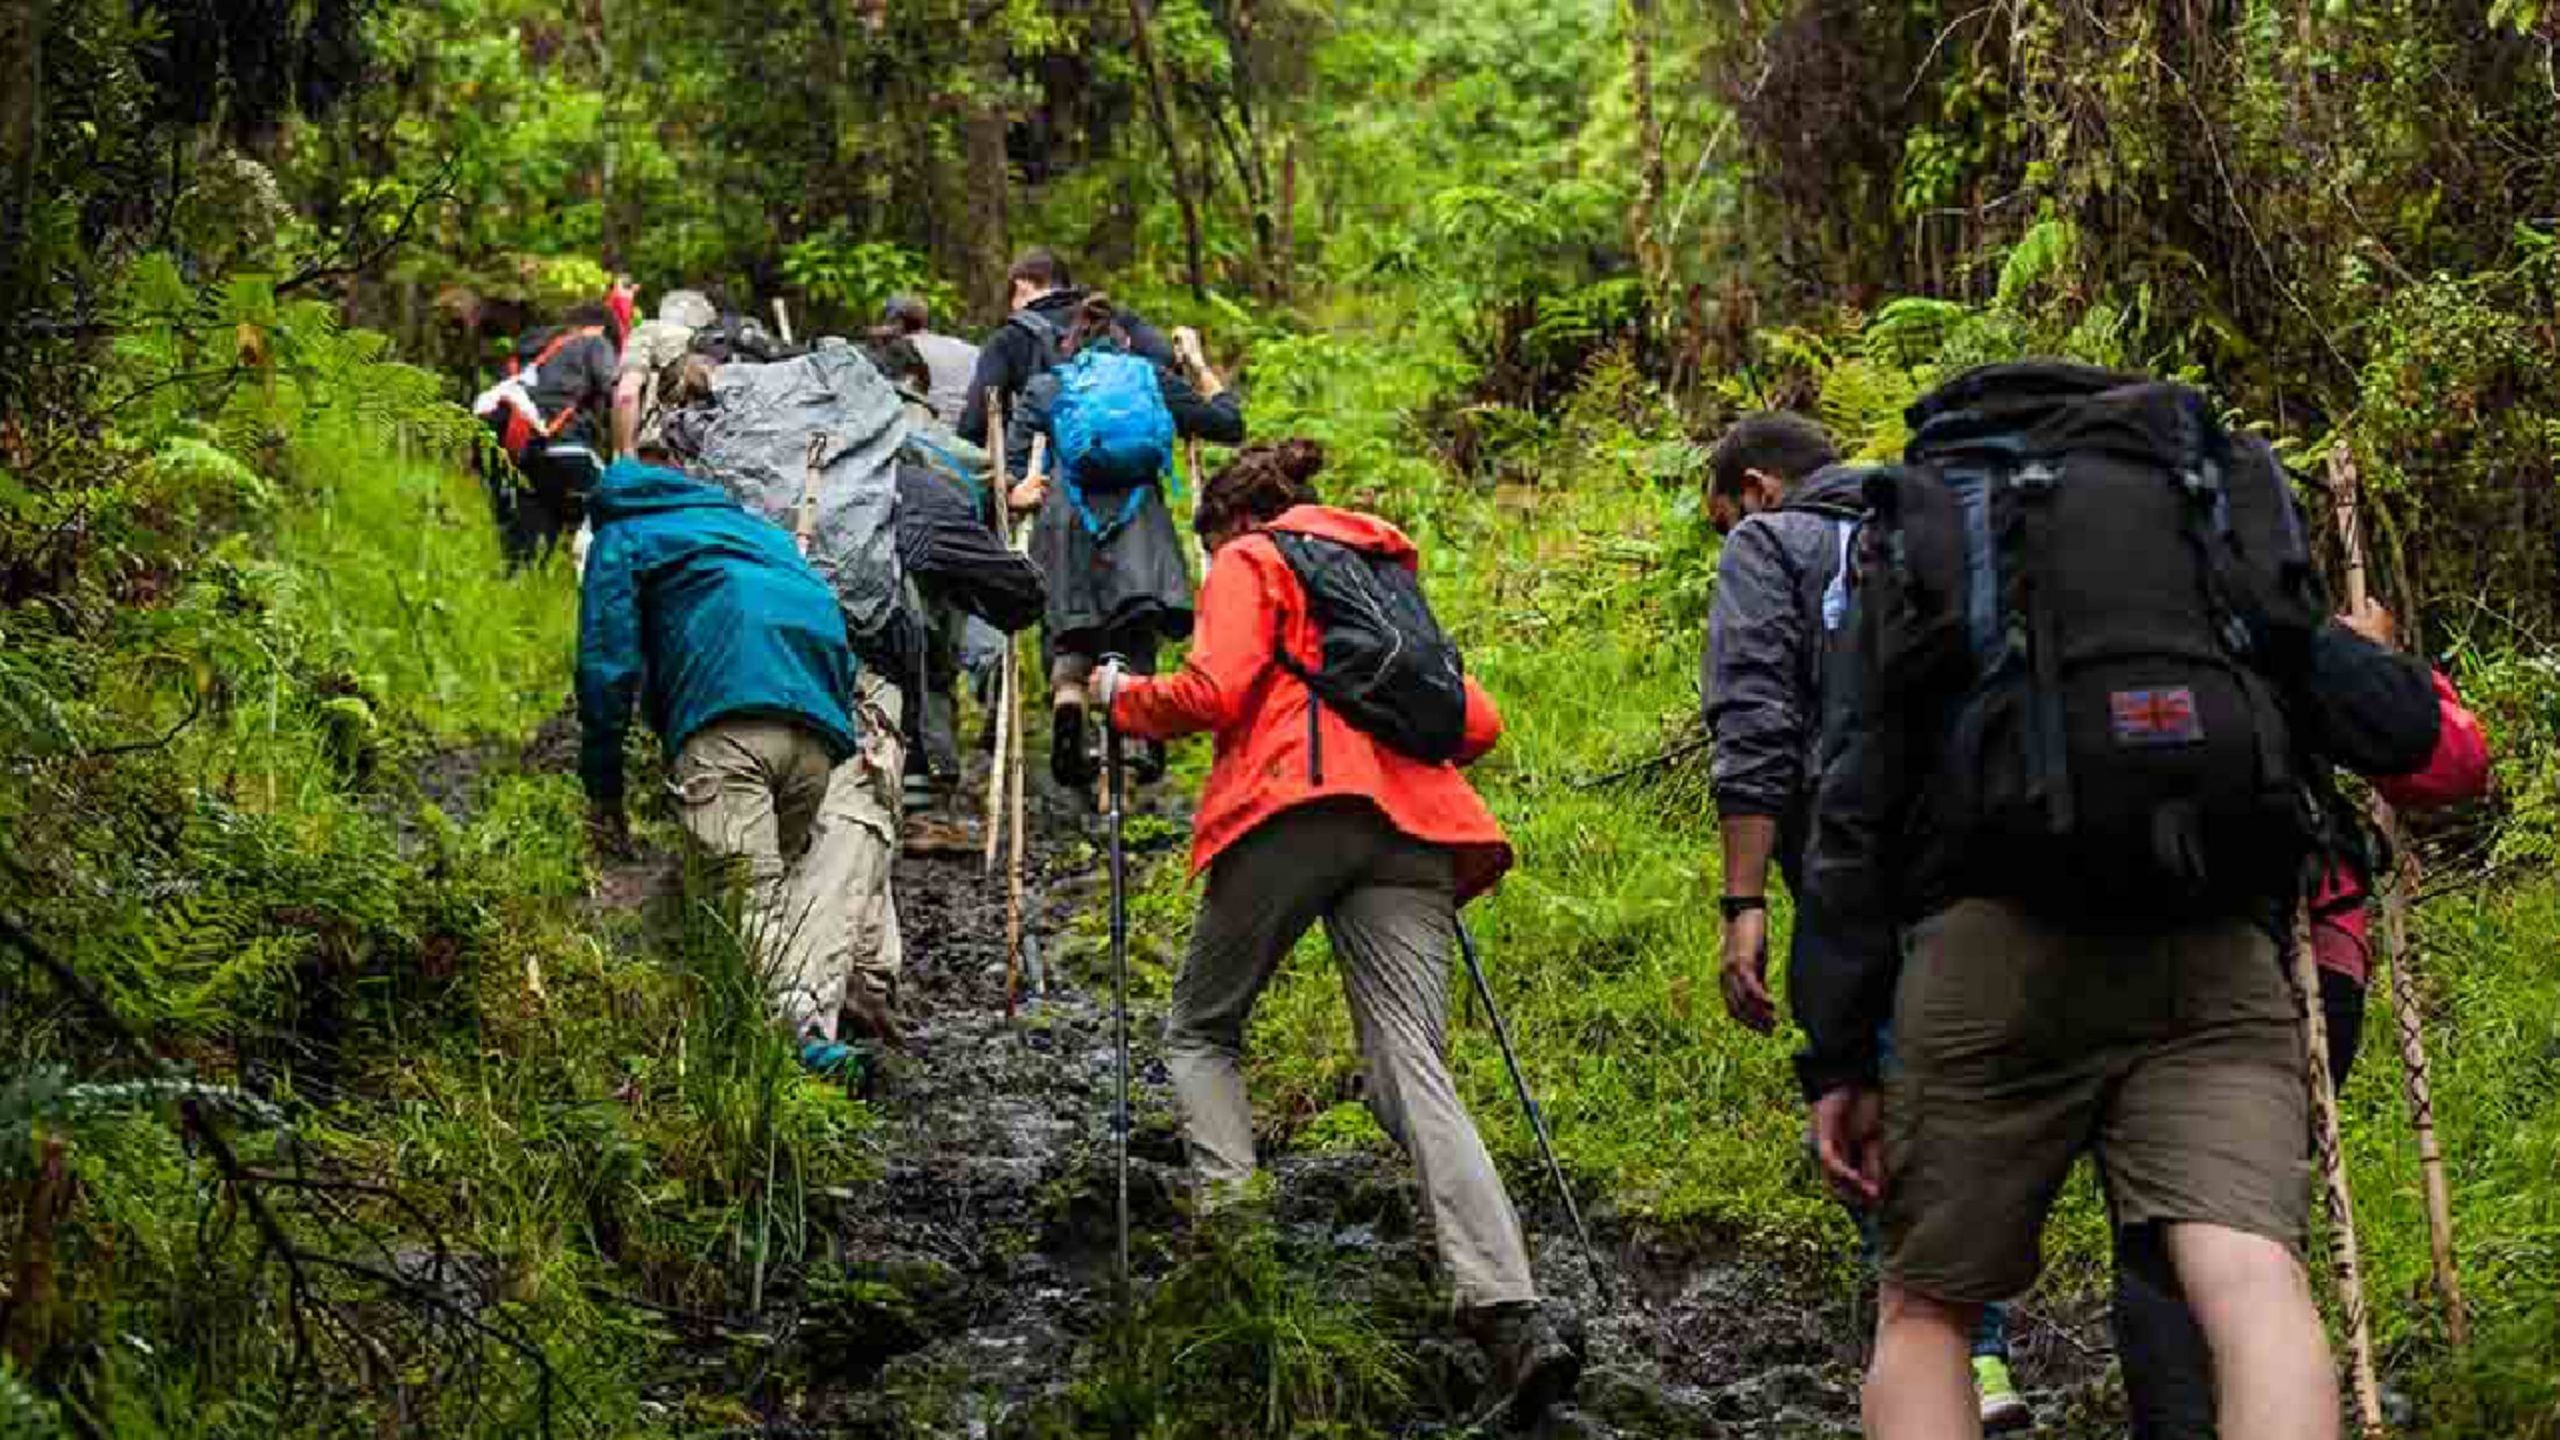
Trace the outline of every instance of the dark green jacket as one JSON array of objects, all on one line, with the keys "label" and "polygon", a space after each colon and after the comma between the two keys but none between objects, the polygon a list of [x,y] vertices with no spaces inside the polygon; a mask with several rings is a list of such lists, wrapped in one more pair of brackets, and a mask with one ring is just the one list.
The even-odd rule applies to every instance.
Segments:
[{"label": "dark green jacket", "polygon": [[576,682],[582,731],[581,778],[591,799],[617,799],[623,792],[622,745],[636,699],[671,757],[696,731],[723,717],[752,714],[803,722],[840,761],[858,748],[850,704],[856,667],[835,595],[802,558],[790,534],[745,510],[721,489],[685,474],[625,459],[609,468],[588,504],[595,534],[583,578]]}]

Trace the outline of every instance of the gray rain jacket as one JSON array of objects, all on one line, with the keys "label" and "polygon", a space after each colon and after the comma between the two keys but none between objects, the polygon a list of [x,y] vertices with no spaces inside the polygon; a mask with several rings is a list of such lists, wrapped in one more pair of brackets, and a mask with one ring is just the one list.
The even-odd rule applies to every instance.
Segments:
[{"label": "gray rain jacket", "polygon": [[1822,722],[1821,694],[1826,632],[1837,628],[1847,612],[1848,580],[1844,563],[1864,508],[1862,485],[1873,467],[1836,465],[1818,471],[1794,488],[1780,508],[1747,517],[1722,545],[1702,677],[1704,716],[1713,736],[1712,789],[1721,815],[1769,815],[1782,821],[1781,865],[1793,872],[1810,812]]}]

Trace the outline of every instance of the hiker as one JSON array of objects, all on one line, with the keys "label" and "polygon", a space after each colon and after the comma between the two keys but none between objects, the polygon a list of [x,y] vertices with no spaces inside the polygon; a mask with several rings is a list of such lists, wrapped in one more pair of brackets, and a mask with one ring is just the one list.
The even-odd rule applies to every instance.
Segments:
[{"label": "hiker", "polygon": [[[1728,1012],[1748,1029],[1766,1035],[1776,1027],[1776,1008],[1768,985],[1769,883],[1772,867],[1785,877],[1793,905],[1789,971],[1819,964],[1826,945],[1855,951],[1873,938],[1836,932],[1857,922],[1828,912],[1807,889],[1803,865],[1811,824],[1825,662],[1847,610],[1850,547],[1864,512],[1863,485],[1872,468],[1842,465],[1822,426],[1799,414],[1772,411],[1746,416],[1727,430],[1710,454],[1709,516],[1722,539],[1702,684],[1706,723],[1714,739],[1711,782],[1722,837],[1724,930],[1720,979]],[[2010,1373],[2007,1306],[1986,1306],[1971,1341],[1979,1419],[1986,1434],[2030,1428],[2034,1420]],[[1868,1260],[1873,1262],[1876,1239],[1872,1207],[1850,1205]]]},{"label": "hiker", "polygon": [[532,329],[519,338],[505,377],[475,400],[474,411],[495,428],[517,474],[491,476],[493,500],[501,523],[502,549],[511,571],[548,552],[583,523],[586,498],[601,471],[615,366],[613,345],[605,332],[610,318],[600,305],[582,305],[569,312],[562,325]]},{"label": "hiker", "polygon": [[[883,323],[910,343],[928,368],[927,406],[944,426],[959,427],[967,405],[969,388],[979,360],[980,348],[960,338],[932,331],[930,309],[921,297],[904,294],[892,297],[884,306]],[[985,438],[982,419],[978,437]]]},{"label": "hiker", "polygon": [[845,1013],[865,1035],[895,1048],[904,1039],[899,1007],[904,944],[892,873],[903,826],[904,709],[925,655],[922,621],[902,559],[900,471],[906,436],[902,401],[858,349],[838,339],[778,361],[755,358],[772,350],[769,338],[729,315],[698,332],[679,366],[678,407],[663,425],[662,444],[672,459],[799,541],[814,568],[835,593],[859,669],[848,705],[858,724],[861,746],[840,765],[824,799],[821,819],[849,830],[826,891],[850,911]]},{"label": "hiker", "polygon": [[[2118,1229],[2113,1321],[2124,1381],[2132,1440],[2215,1440],[2215,1378],[2208,1342],[2180,1293],[2155,1230]],[[2373,851],[2361,818],[2349,813],[2340,828],[2359,843],[2344,844],[2312,893],[2309,910],[2333,1086],[2342,1095],[2361,1047],[2371,967],[2368,906],[2374,871],[2386,858]],[[2484,731],[2441,669],[2431,675],[2438,717],[2437,741],[2423,766],[2406,774],[2374,776],[2373,791],[2402,814],[2459,804],[2485,795],[2489,780],[2489,756]],[[2387,610],[2369,600],[2363,610],[2338,616],[2340,626],[2384,651],[2396,648],[2396,624]],[[2290,951],[2293,935],[2288,915],[2279,934]]]},{"label": "hiker", "polygon": [[[1000,637],[1021,630],[1041,618],[1045,594],[1043,577],[1027,558],[1014,552],[987,520],[992,458],[941,423],[925,402],[931,371],[910,336],[886,326],[873,335],[869,353],[904,401],[908,430],[899,469],[899,549],[925,618],[926,650],[920,682],[911,688],[907,713],[911,720],[905,778],[909,850],[930,853],[967,849],[968,840],[957,820],[936,813],[955,795],[961,767],[956,691],[970,624],[991,625]],[[1007,508],[1016,515],[1036,509],[1047,494],[1043,481],[1031,476],[1013,485]]]},{"label": "hiker", "polygon": [[[1869,1436],[1899,1440],[1978,1434],[1964,1358],[1981,1309],[2033,1284],[2045,1218],[2080,1150],[2095,1153],[2115,1226],[2153,1235],[2211,1344],[2221,1434],[2258,1440],[2332,1440],[2338,1429],[2338,1382],[2299,1250],[2310,1207],[2309,1103],[2297,1009],[2267,921],[2291,906],[2319,840],[2311,794],[2337,762],[2370,774],[2417,768],[2437,738],[2424,673],[2328,624],[2286,480],[2264,442],[2228,434],[2196,391],[2060,362],[2024,362],[1970,370],[1914,404],[1904,465],[1869,480],[1852,618],[1832,680],[1807,877],[1821,905],[1873,922],[1863,944],[1797,976],[1818,1157],[1832,1182],[1879,1210],[1884,1278],[1864,1411]],[[1883,1072],[1879,1031],[1890,1016],[1895,1064]]]},{"label": "hiker", "polygon": [[635,705],[665,747],[678,821],[704,854],[743,865],[749,887],[745,923],[781,1018],[813,1070],[837,1072],[852,1058],[838,1038],[839,1010],[848,1002],[848,910],[839,892],[861,832],[827,803],[841,764],[859,753],[861,732],[847,705],[858,672],[836,597],[783,530],[748,512],[718,487],[676,470],[626,458],[608,470],[592,501],[597,533],[581,589],[577,691],[582,733],[580,773],[590,804],[590,834],[601,850],[628,850],[622,743]]},{"label": "hiker", "polygon": [[[986,437],[990,404],[1013,406],[1033,379],[1057,361],[1062,343],[1087,292],[1070,284],[1067,265],[1049,249],[1036,247],[1023,252],[1009,269],[1009,316],[981,349],[956,428],[965,436]],[[1120,313],[1117,319],[1132,351],[1167,369],[1177,365],[1176,351],[1158,330],[1132,314]]]},{"label": "hiker", "polygon": [[[1161,486],[1178,434],[1236,445],[1246,434],[1240,402],[1207,363],[1195,331],[1179,330],[1177,344],[1190,376],[1142,357],[1109,296],[1087,293],[1059,344],[1057,367],[1040,373],[1023,391],[1008,425],[1008,470],[1027,472],[1034,435],[1049,435],[1048,459],[1056,479],[1035,521],[1030,553],[1049,582],[1045,632],[1052,705],[1051,770],[1060,785],[1077,789],[1094,779],[1086,722],[1086,680],[1101,655],[1118,654],[1135,674],[1153,674],[1160,643],[1190,634],[1193,614],[1186,558]],[[1143,745],[1132,773],[1145,782],[1162,777],[1163,746],[1151,740]]]},{"label": "hiker", "polygon": [[690,351],[694,333],[713,324],[718,314],[709,298],[696,289],[676,289],[663,295],[655,318],[636,327],[622,350],[614,384],[613,429],[616,452],[630,456],[657,446],[665,420],[673,408],[657,389]]},{"label": "hiker", "polygon": [[[1315,620],[1306,567],[1355,567],[1363,577],[1391,572],[1418,611],[1417,554],[1405,536],[1379,517],[1322,506],[1313,483],[1323,452],[1312,440],[1248,448],[1202,487],[1195,525],[1214,555],[1201,594],[1201,627],[1180,672],[1157,680],[1107,665],[1094,674],[1095,696],[1124,733],[1161,740],[1204,731],[1214,736],[1214,762],[1196,813],[1191,863],[1207,882],[1167,1020],[1165,1054],[1183,1114],[1186,1147],[1207,1201],[1233,1196],[1255,1170],[1254,1131],[1239,1060],[1255,1002],[1299,937],[1321,920],[1342,973],[1362,1053],[1368,1102],[1381,1125],[1414,1159],[1435,1240],[1454,1283],[1461,1327],[1486,1349],[1497,1397],[1521,1421],[1572,1391],[1581,1362],[1541,1307],[1518,1218],[1445,1063],[1447,980],[1459,906],[1490,888],[1513,859],[1500,825],[1458,771],[1493,748],[1502,724],[1490,697],[1460,676],[1451,650],[1432,694],[1402,711],[1435,714],[1454,764],[1413,758],[1315,695],[1328,634]],[[1417,657],[1444,643],[1433,625],[1428,636],[1399,633]]]},{"label": "hiker", "polygon": [[[909,746],[906,750],[906,811],[928,813],[908,826],[910,851],[953,851],[966,845],[956,821],[931,814],[958,791],[960,776],[960,678],[970,646],[970,627],[989,631],[1003,647],[1005,636],[1039,619],[1044,591],[1037,566],[1015,554],[990,522],[992,457],[936,418],[927,400],[933,372],[913,339],[892,325],[881,325],[864,348],[906,404],[906,453],[899,466],[899,547],[924,609],[924,675],[909,710]],[[1048,492],[1042,479],[1026,477],[1010,488],[1009,516],[1036,510]]]}]

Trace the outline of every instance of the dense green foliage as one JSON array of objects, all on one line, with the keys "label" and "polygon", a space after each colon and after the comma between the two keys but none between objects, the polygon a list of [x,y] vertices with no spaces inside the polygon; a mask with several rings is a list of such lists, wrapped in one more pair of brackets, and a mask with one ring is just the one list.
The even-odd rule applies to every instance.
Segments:
[{"label": "dense green foliage", "polygon": [[[1740,408],[1808,407],[1868,454],[1893,452],[1907,401],[1963,364],[2041,350],[2199,379],[2314,476],[2340,443],[2362,463],[2379,584],[2492,723],[2500,794],[2427,838],[2438,888],[2421,911],[2440,1104],[2479,1339],[2455,1355],[2432,1315],[2415,1161],[2381,1010],[2347,1110],[2384,1363],[2441,1436],[2560,1433],[2560,976],[2560,678],[2548,644],[2560,619],[2560,112],[2553,8],[2514,0],[1947,3],[1171,0],[1156,5],[623,3],[568,12],[512,0],[220,8],[48,0],[0,22],[0,737],[0,913],[60,968],[0,955],[0,1433],[503,1435],[685,1433],[747,1417],[709,1387],[658,1405],[674,1316],[744,1314],[808,1244],[801,1197],[858,1162],[862,1109],[793,1075],[716,904],[677,899],[635,918],[593,905],[573,780],[518,753],[563,701],[572,603],[560,569],[503,576],[468,457],[478,430],[449,400],[510,329],[599,293],[611,271],[789,301],[806,327],[857,327],[896,289],[987,318],[1011,247],[1046,240],[1160,320],[1197,322],[1244,376],[1257,432],[1322,438],[1330,497],[1383,510],[1423,543],[1436,597],[1511,724],[1482,777],[1525,862],[1476,922],[1577,1182],[1613,1211],[1835,1265],[1847,1231],[1806,1170],[1783,1051],[1726,1023],[1716,993],[1712,816],[1697,755],[1602,779],[1690,736],[1714,546],[1697,513],[1703,443]],[[1133,1372],[1078,1401],[1167,1433],[1249,1412],[1271,1433],[1373,1433],[1418,1384],[1415,1355],[1244,1231],[1217,1234],[1149,1309]],[[1308,1147],[1384,1144],[1350,1097],[1355,1060],[1335,986],[1312,941],[1259,1020],[1257,1094],[1275,1138]],[[1517,1175],[1531,1156],[1488,1036],[1460,1024],[1461,1081]],[[1160,993],[1191,897],[1168,861],[1139,905],[1147,988]],[[2086,1296],[2103,1261],[2084,1193],[2049,1293]]]}]

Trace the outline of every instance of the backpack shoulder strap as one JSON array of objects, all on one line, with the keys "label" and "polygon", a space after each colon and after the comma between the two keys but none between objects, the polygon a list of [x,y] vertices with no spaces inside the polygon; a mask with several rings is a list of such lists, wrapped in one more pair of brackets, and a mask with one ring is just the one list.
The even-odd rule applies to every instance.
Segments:
[{"label": "backpack shoulder strap", "polygon": [[[1322,696],[1320,691],[1321,655],[1317,668],[1305,665],[1287,650],[1284,614],[1275,607],[1272,649],[1275,662],[1306,689],[1306,735],[1309,753],[1308,782],[1313,787],[1323,785],[1321,727]],[[1310,572],[1320,561],[1313,547],[1319,538],[1265,527],[1256,532],[1268,538],[1301,589],[1303,602],[1312,621],[1316,607],[1314,588],[1309,579]]]}]

